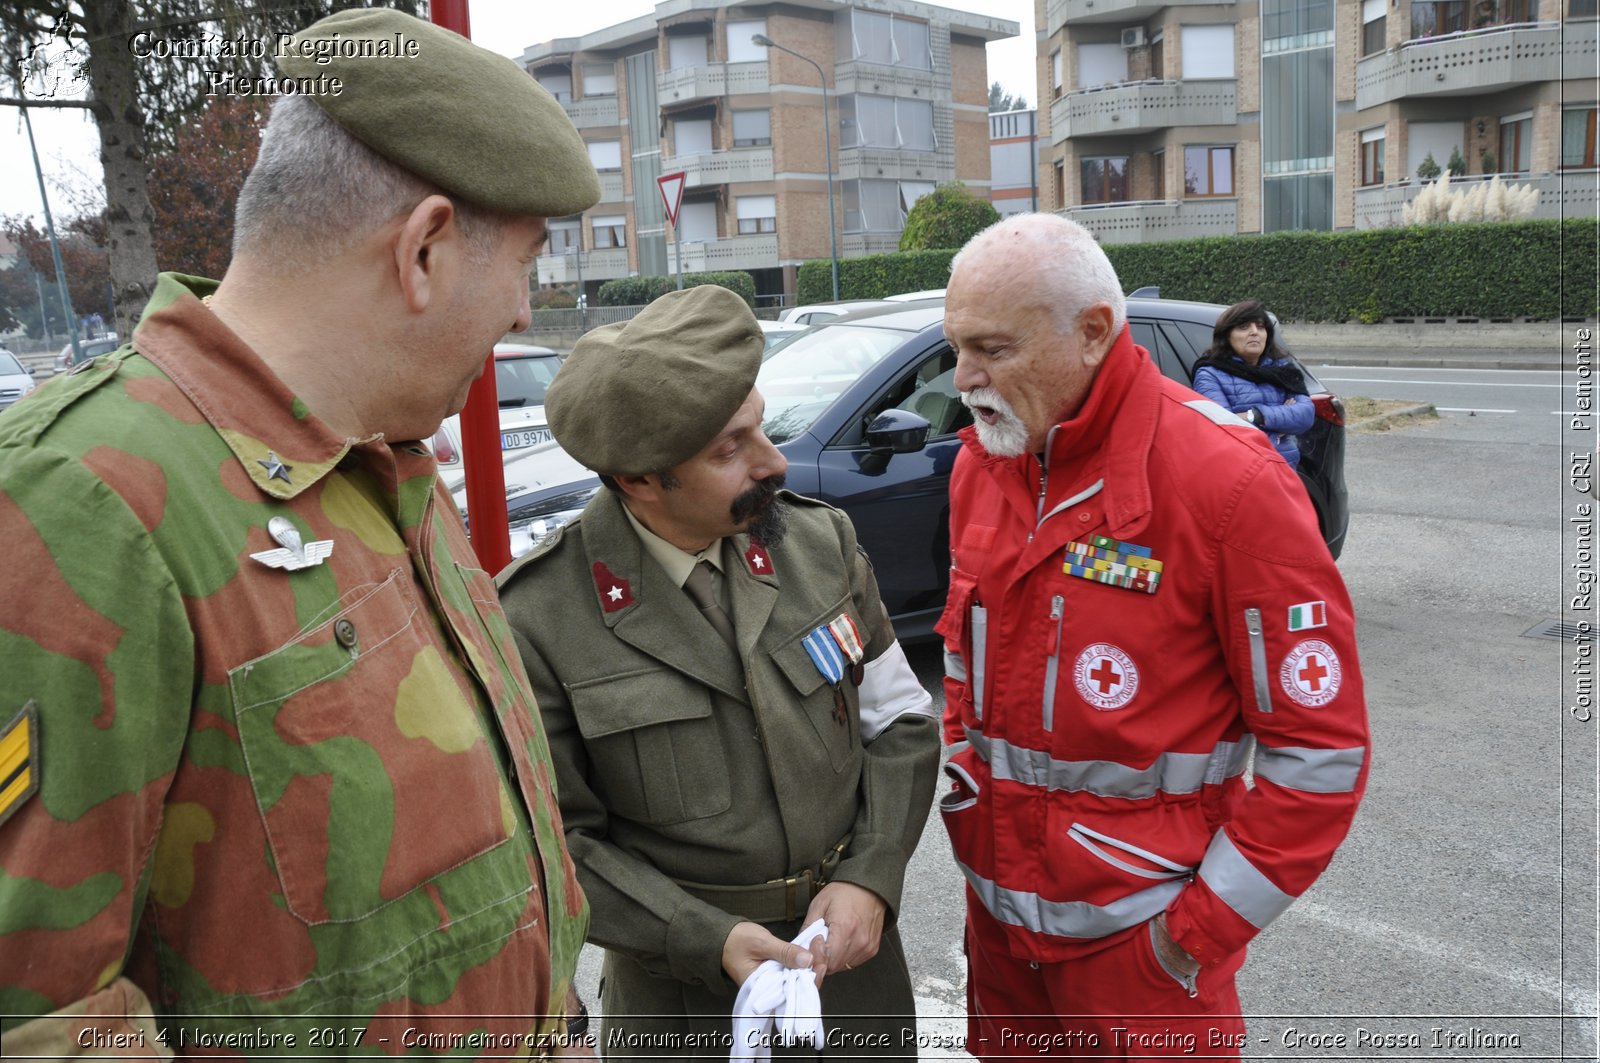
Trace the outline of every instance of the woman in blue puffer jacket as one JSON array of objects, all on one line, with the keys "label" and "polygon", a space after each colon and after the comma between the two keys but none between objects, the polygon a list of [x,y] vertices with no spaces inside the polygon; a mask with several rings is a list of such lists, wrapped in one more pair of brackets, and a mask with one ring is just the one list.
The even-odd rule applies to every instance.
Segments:
[{"label": "woman in blue puffer jacket", "polygon": [[1264,431],[1278,451],[1293,468],[1298,464],[1300,453],[1297,438],[1311,428],[1317,415],[1300,371],[1277,342],[1274,324],[1260,300],[1248,300],[1230,307],[1220,315],[1213,331],[1213,343],[1196,363],[1193,389]]}]

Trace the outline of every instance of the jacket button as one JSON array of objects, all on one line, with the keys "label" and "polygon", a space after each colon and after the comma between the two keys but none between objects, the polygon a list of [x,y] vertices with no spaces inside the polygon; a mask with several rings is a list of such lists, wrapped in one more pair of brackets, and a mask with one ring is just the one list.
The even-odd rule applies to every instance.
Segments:
[{"label": "jacket button", "polygon": [[342,618],[334,624],[334,635],[337,642],[345,648],[353,650],[356,646],[358,641],[357,633],[354,624],[348,619]]},{"label": "jacket button", "polygon": [[1092,518],[1088,512],[1080,512],[1077,519],[1081,522],[1087,522]]}]

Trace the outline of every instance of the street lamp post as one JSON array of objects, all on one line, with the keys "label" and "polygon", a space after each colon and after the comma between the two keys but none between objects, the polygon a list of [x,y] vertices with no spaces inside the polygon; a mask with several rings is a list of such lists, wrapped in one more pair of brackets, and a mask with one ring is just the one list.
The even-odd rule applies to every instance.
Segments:
[{"label": "street lamp post", "polygon": [[823,95],[825,164],[827,168],[827,186],[831,263],[832,297],[836,302],[840,299],[839,276],[839,263],[835,214],[833,165],[831,159],[831,139],[828,100],[829,94],[824,72],[817,62],[802,54],[780,44],[763,34],[757,34],[751,38],[754,44],[780,50],[812,65],[817,71]]}]

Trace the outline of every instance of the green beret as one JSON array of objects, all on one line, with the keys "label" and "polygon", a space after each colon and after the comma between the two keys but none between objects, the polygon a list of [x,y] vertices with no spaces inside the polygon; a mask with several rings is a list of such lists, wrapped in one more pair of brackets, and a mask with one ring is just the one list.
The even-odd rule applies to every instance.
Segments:
[{"label": "green beret", "polygon": [[546,392],[545,410],[551,430],[561,446],[587,468],[609,475],[645,475],[668,470],[699,453],[725,426],[752,391],[764,350],[764,334],[743,298],[720,286],[703,285],[665,294],[629,321],[600,327],[582,336]]},{"label": "green beret", "polygon": [[338,79],[337,91],[307,92],[344,129],[383,157],[450,194],[481,207],[516,215],[557,218],[586,210],[600,199],[599,181],[581,137],[557,100],[512,60],[479,47],[458,34],[389,8],[343,10],[302,30],[278,56],[279,69],[292,79]]}]

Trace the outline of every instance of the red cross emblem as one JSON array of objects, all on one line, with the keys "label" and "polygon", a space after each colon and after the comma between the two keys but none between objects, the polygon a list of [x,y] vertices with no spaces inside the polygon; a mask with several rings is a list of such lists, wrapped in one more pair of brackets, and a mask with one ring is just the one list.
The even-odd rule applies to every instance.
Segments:
[{"label": "red cross emblem", "polygon": [[1279,675],[1281,689],[1295,702],[1306,707],[1319,707],[1326,704],[1336,696],[1341,686],[1342,670],[1336,651],[1327,643],[1321,640],[1306,640],[1297,644],[1283,661]]},{"label": "red cross emblem", "polygon": [[1091,706],[1103,711],[1110,711],[1122,708],[1130,702],[1137,690],[1139,683],[1138,670],[1129,656],[1117,646],[1097,642],[1087,647],[1079,653],[1073,667],[1074,684],[1080,697]]}]

